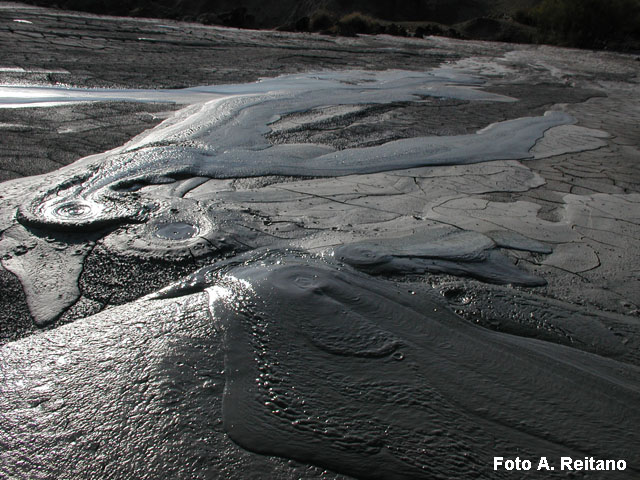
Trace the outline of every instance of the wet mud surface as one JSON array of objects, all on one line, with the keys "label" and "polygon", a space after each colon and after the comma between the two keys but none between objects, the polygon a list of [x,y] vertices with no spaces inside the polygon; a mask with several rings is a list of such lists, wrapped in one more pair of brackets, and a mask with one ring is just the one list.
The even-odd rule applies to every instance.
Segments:
[{"label": "wet mud surface", "polygon": [[97,105],[77,105],[53,109],[0,109],[0,130],[2,134],[2,148],[0,160],[0,181],[45,173],[59,168],[75,161],[79,158],[117,147],[143,131],[154,126],[168,116],[175,107],[165,104],[137,104],[105,103]]},{"label": "wet mud surface", "polygon": [[[11,478],[478,478],[636,478],[640,473],[640,383],[640,226],[638,62],[628,55],[506,44],[369,36],[346,38],[237,30],[144,19],[115,19],[2,4],[0,8],[0,176],[0,372],[0,476]],[[626,460],[625,472],[560,472],[559,456]],[[557,467],[554,473],[493,471],[493,457],[548,458]]]}]

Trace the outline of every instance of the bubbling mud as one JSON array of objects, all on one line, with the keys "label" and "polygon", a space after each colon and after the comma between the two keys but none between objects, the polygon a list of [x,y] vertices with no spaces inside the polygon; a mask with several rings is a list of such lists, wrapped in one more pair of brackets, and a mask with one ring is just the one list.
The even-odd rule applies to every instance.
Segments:
[{"label": "bubbling mud", "polygon": [[179,198],[158,198],[158,207],[147,222],[125,225],[106,235],[100,243],[114,256],[134,256],[143,261],[167,261],[177,263],[203,260],[207,258],[211,261],[249,249],[255,245],[254,235],[247,231],[242,216],[214,209],[194,200]]},{"label": "bubbling mud", "polygon": [[73,228],[76,225],[81,225],[86,222],[90,222],[101,217],[101,214],[104,209],[104,205],[91,200],[66,198],[62,200],[54,199],[44,202],[38,210],[38,212],[46,223],[60,225],[61,229]]},{"label": "bubbling mud", "polygon": [[183,222],[174,222],[172,223],[164,223],[158,225],[154,233],[155,236],[166,240],[186,240],[195,237],[199,232],[198,226]]},{"label": "bubbling mud", "polygon": [[49,211],[44,214],[63,221],[69,219],[73,219],[75,220],[87,218],[95,215],[94,210],[95,210],[89,202],[85,201],[70,201],[54,207]]}]

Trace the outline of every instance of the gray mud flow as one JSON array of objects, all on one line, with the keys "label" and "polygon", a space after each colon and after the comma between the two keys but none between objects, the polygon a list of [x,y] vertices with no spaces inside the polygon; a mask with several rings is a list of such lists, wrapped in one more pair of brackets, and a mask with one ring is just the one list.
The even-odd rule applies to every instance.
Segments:
[{"label": "gray mud flow", "polygon": [[[356,273],[347,268],[305,255],[271,253],[258,261],[220,268],[199,285],[209,291],[211,315],[225,339],[225,389],[223,399],[224,428],[235,442],[252,451],[291,458],[361,478],[421,478],[470,477],[486,470],[495,450],[516,451],[525,458],[540,457],[550,450],[561,456],[590,455],[600,458],[620,456],[637,465],[637,434],[627,428],[640,420],[636,406],[640,400],[639,368],[559,345],[493,332],[471,324],[456,316],[444,302],[423,293],[409,292],[403,286]],[[493,474],[480,474],[479,478],[497,478]],[[628,479],[638,473],[630,470]]]},{"label": "gray mud flow", "polygon": [[[38,88],[5,89],[9,107],[14,96],[24,102],[74,103],[80,101],[100,101],[112,97],[117,100],[193,102],[190,106],[121,147],[52,174],[45,186],[17,208],[16,219],[28,229],[65,235],[96,230],[98,238],[115,229],[94,249],[95,242],[82,243],[73,268],[51,276],[66,291],[56,298],[42,293],[51,289],[52,281],[45,281],[30,264],[42,255],[41,248],[27,248],[23,255],[7,258],[3,265],[22,280],[35,323],[49,326],[82,296],[77,282],[89,252],[100,252],[105,241],[127,256],[141,250],[160,258],[200,259],[208,254],[220,258],[268,241],[264,234],[260,241],[237,230],[245,221],[228,219],[239,214],[222,205],[215,191],[197,202],[181,198],[207,181],[259,177],[293,178],[354,176],[429,166],[474,164],[491,161],[531,158],[529,151],[548,129],[575,122],[571,116],[555,110],[536,117],[524,117],[491,124],[473,134],[415,137],[384,141],[377,145],[340,149],[316,143],[273,143],[266,140],[275,123],[284,131],[290,114],[308,114],[307,123],[316,124],[398,102],[408,102],[418,106],[427,99],[440,98],[483,103],[514,103],[514,98],[480,90],[483,81],[463,73],[436,69],[425,73],[392,70],[383,72],[347,71],[289,75],[248,84],[204,87],[170,91],[134,90],[95,90]],[[438,239],[449,244],[449,253],[436,253],[427,261],[423,255],[402,262],[414,264],[413,271],[436,272],[474,276],[497,283],[512,283],[531,286],[544,285],[544,280],[518,270],[496,252],[486,252],[462,267],[454,251],[458,244],[463,250],[476,240],[481,245],[486,237],[469,235],[461,245],[453,237]],[[3,240],[10,249],[27,235],[18,225]],[[223,221],[236,231],[228,237],[220,232]],[[132,228],[131,224],[147,225],[143,230]],[[298,118],[295,123],[297,127],[306,122]],[[91,298],[104,305],[105,298]],[[163,191],[162,185],[175,185]],[[44,247],[47,243],[33,240]]]}]

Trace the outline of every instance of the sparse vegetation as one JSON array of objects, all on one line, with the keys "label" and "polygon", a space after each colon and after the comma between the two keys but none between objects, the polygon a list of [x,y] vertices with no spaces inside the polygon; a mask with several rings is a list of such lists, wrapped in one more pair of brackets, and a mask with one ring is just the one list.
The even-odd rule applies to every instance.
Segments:
[{"label": "sparse vegetation", "polygon": [[453,29],[448,29],[451,31],[447,31],[447,29],[441,25],[436,23],[432,23],[428,24],[420,25],[415,28],[414,36],[418,38],[423,38],[429,36],[452,36]]},{"label": "sparse vegetation", "polygon": [[408,36],[408,33],[406,28],[400,25],[398,25],[394,23],[391,24],[386,26],[385,29],[385,33],[390,35],[399,36]]},{"label": "sparse vegetation", "polygon": [[336,25],[337,32],[341,35],[350,36],[357,34],[371,34],[384,33],[384,27],[374,18],[359,12],[353,12],[340,18]]},{"label": "sparse vegetation", "polygon": [[358,12],[352,12],[343,16],[338,19],[329,11],[322,9],[316,11],[309,17],[302,17],[294,22],[279,27],[280,30],[288,31],[309,32],[318,32],[348,36],[353,36],[357,34],[378,34],[385,33],[397,36],[408,36],[407,30],[404,26],[394,23],[386,24],[382,21],[371,16]]},{"label": "sparse vegetation", "polygon": [[333,27],[335,23],[335,18],[328,10],[320,9],[322,10],[317,10],[312,14],[310,18],[309,27],[310,31],[318,32],[319,31],[327,31]]},{"label": "sparse vegetation", "polygon": [[276,28],[287,31],[314,32],[343,35],[387,33],[393,35],[405,35],[410,33],[418,37],[436,35],[510,42],[534,42],[586,48],[603,48],[623,50],[640,50],[640,0],[403,0],[329,0],[321,2],[297,2],[293,0],[266,1],[248,0],[131,0],[125,3],[113,0],[23,0],[29,3],[108,14],[171,18],[245,28]]}]

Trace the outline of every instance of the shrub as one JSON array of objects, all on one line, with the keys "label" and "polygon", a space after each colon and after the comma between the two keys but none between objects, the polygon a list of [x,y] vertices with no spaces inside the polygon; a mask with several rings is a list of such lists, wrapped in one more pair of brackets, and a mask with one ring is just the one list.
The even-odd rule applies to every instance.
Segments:
[{"label": "shrub", "polygon": [[385,33],[395,36],[405,36],[405,38],[408,34],[406,28],[403,26],[398,25],[394,23],[392,23],[385,28]]},{"label": "shrub", "polygon": [[334,26],[335,22],[335,18],[331,13],[326,10],[316,10],[311,16],[309,22],[309,30],[315,32],[322,31],[326,31],[330,29]]},{"label": "shrub", "polygon": [[414,34],[415,37],[422,38],[433,35],[438,36],[444,36],[445,32],[441,26],[437,24],[426,24],[417,27]]},{"label": "shrub", "polygon": [[337,30],[340,35],[371,34],[382,33],[384,29],[377,20],[372,17],[363,14],[359,12],[353,12],[343,16],[337,23]]}]

